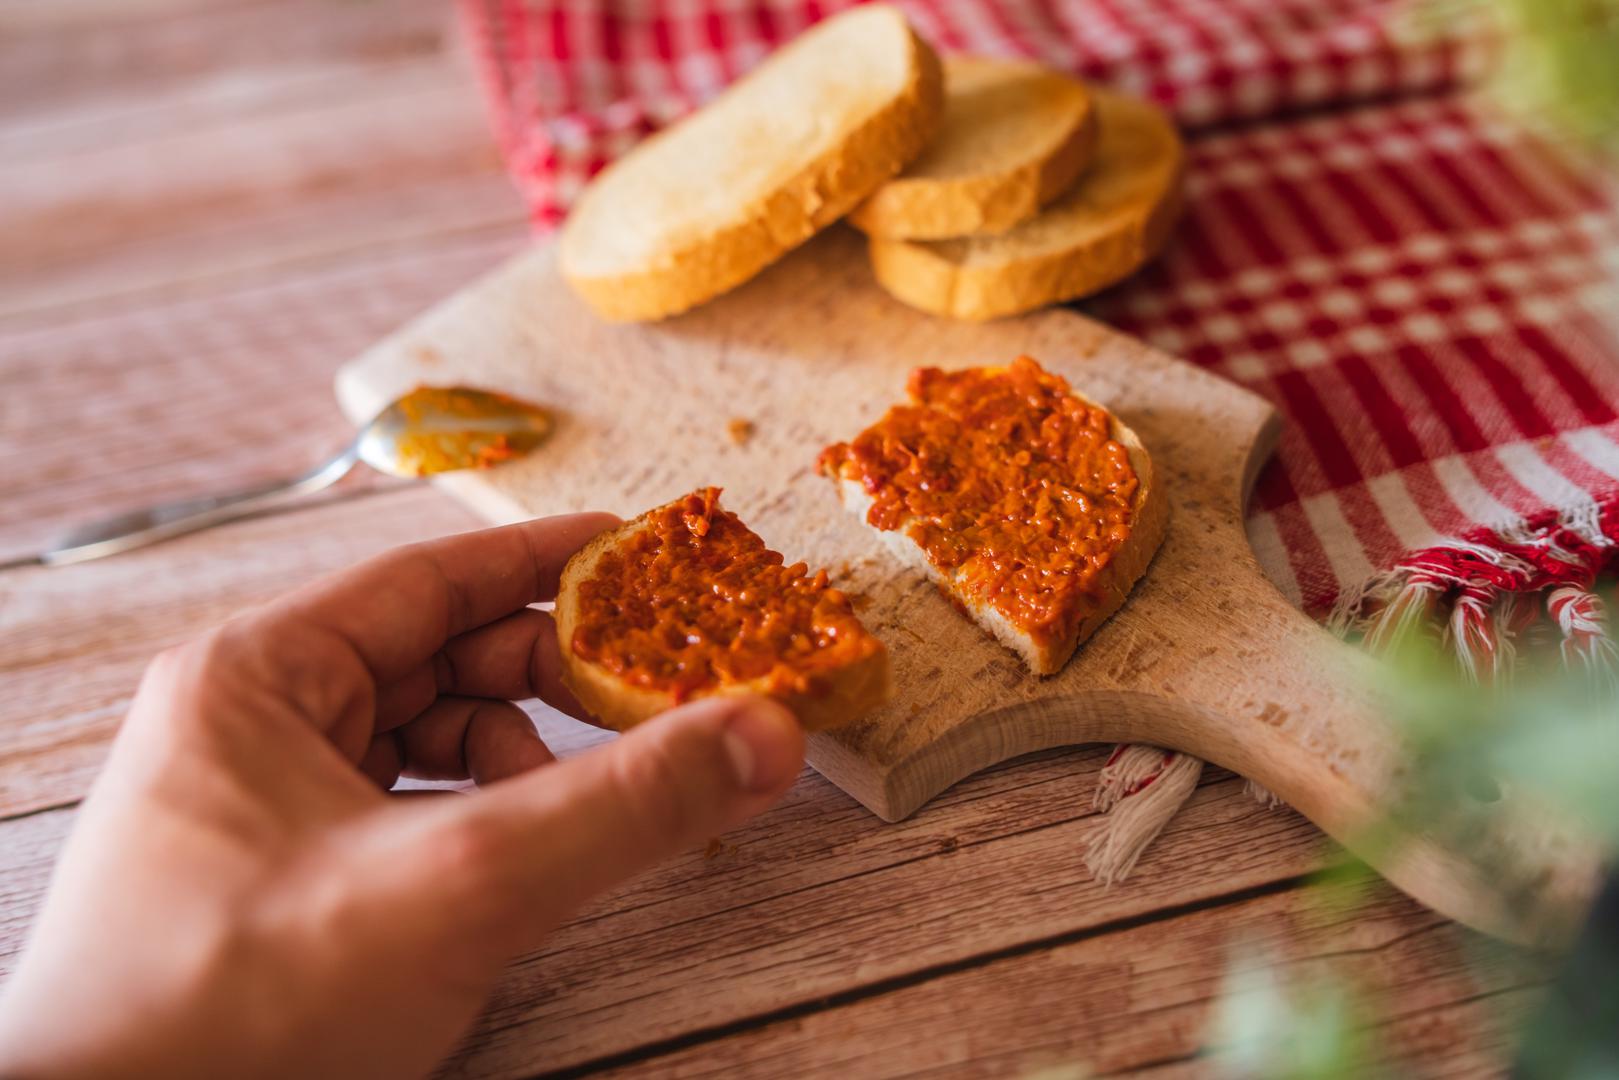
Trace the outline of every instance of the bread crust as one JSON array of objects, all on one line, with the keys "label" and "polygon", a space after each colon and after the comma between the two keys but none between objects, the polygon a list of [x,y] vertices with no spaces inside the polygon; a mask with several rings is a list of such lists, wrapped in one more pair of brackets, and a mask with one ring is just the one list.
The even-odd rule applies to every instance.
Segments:
[{"label": "bread crust", "polygon": [[[1129,535],[1097,579],[1098,602],[1083,614],[1070,636],[1042,643],[1012,624],[992,606],[966,594],[955,579],[941,572],[928,558],[924,549],[902,528],[876,531],[881,541],[905,563],[921,572],[995,639],[1018,655],[1032,673],[1043,677],[1059,673],[1081,644],[1121,607],[1159,549],[1167,531],[1169,504],[1147,449],[1137,434],[1103,406],[1070,389],[1074,397],[1108,412],[1111,437],[1125,447],[1138,481]],[[835,479],[840,502],[864,521],[872,499],[859,482],[841,476]]]},{"label": "bread crust", "polygon": [[[562,665],[562,681],[600,725],[621,732],[679,704],[673,694],[630,685],[601,666],[578,657],[570,644],[581,621],[580,586],[592,577],[602,556],[650,525],[660,506],[617,528],[596,536],[569,560],[562,572],[554,613]],[[827,674],[822,694],[771,694],[765,679],[726,685],[699,696],[717,697],[753,695],[771,696],[787,706],[807,731],[824,730],[853,720],[886,701],[891,695],[890,672],[886,649]]]},{"label": "bread crust", "polygon": [[[1026,61],[951,57],[944,61],[945,95],[943,118],[933,145],[896,178],[885,183],[849,214],[848,222],[868,234],[893,239],[925,240],[1001,233],[1027,219],[1071,187],[1091,161],[1098,141],[1097,113],[1087,88],[1077,80]],[[1027,109],[1027,99],[1041,100],[1045,124],[1014,151],[994,146],[993,115],[984,109]],[[951,143],[953,158],[982,156],[982,167],[969,170],[933,168],[941,144]],[[998,99],[969,104],[961,100],[968,93]]]},{"label": "bread crust", "polygon": [[[935,132],[942,110],[943,88],[939,59],[924,40],[907,30],[909,81],[887,104],[848,131],[840,142],[760,199],[738,208],[733,222],[659,254],[655,264],[622,273],[594,275],[581,271],[575,253],[592,241],[579,224],[592,193],[588,188],[562,233],[559,262],[565,279],[601,317],[615,321],[647,321],[677,314],[736,287],[840,217],[919,154]],[[680,123],[658,133],[614,164],[609,170],[633,168],[639,150],[680,135]],[[747,93],[747,83],[769,64],[768,60],[726,93]]]},{"label": "bread crust", "polygon": [[[897,299],[930,313],[973,321],[1018,314],[1044,305],[1089,295],[1128,276],[1161,251],[1182,208],[1184,167],[1182,144],[1167,118],[1151,104],[1096,90],[1102,132],[1095,162],[1073,189],[1038,214],[996,238],[973,237],[927,242],[870,237],[868,251],[876,280]],[[1108,160],[1116,151],[1118,136],[1109,132],[1117,125],[1130,124],[1150,151],[1129,163],[1129,177],[1119,177],[1119,162]],[[1124,198],[1098,197],[1100,185],[1129,180]]]}]

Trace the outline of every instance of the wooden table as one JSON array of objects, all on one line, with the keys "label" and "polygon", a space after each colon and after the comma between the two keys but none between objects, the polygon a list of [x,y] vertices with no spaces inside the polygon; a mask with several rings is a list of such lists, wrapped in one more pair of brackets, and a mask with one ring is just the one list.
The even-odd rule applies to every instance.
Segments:
[{"label": "wooden table", "polygon": [[[524,244],[524,215],[495,155],[443,0],[0,0],[0,561],[30,552],[67,523],[153,500],[232,487],[306,466],[346,437],[329,385],[338,362]],[[810,771],[778,810],[727,837],[717,855],[694,851],[599,902],[514,966],[449,1074],[518,1076],[552,1071],[793,1076],[837,1069],[853,1075],[1003,1075],[1062,1065],[1112,1072],[1195,1073],[1232,945],[1271,949],[1288,979],[1343,972],[1378,993],[1373,1042],[1432,1076],[1498,1070],[1510,1049],[1509,1022],[1533,1004],[1546,968],[1505,953],[1476,964],[1478,940],[1380,885],[1365,885],[1352,913],[1322,906],[1306,879],[1338,856],[1302,818],[1249,799],[1239,779],[1215,769],[1127,883],[1103,889],[1082,868],[1102,747],[1025,758],[965,782],[903,825],[884,825]],[[391,545],[475,526],[473,516],[434,489],[358,477],[316,503],[101,563],[0,571],[0,975],[13,965],[55,856],[149,656],[246,606]],[[601,736],[535,710],[552,745],[573,753]]]}]

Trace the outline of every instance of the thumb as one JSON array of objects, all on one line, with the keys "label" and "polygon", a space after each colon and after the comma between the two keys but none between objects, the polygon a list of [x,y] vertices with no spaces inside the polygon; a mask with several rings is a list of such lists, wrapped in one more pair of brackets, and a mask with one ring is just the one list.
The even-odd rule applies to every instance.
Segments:
[{"label": "thumb", "polygon": [[555,923],[589,898],[656,863],[700,843],[775,804],[791,785],[803,767],[804,735],[792,712],[772,700],[754,697],[714,697],[673,709],[639,726],[611,744],[574,759],[504,781],[462,802],[489,856],[501,862],[501,877],[515,876],[513,897],[525,906],[524,922],[539,930]]}]

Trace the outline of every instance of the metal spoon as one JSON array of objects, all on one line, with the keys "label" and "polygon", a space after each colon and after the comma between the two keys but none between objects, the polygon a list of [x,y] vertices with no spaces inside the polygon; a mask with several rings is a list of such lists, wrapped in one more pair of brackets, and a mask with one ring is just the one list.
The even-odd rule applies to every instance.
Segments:
[{"label": "metal spoon", "polygon": [[333,485],[361,461],[382,472],[399,477],[419,477],[446,471],[487,466],[527,454],[543,441],[553,427],[550,415],[539,407],[499,393],[463,387],[421,387],[392,402],[364,427],[353,442],[338,455],[308,473],[267,483],[234,494],[181,500],[127,513],[73,529],[36,558],[45,565],[63,565],[104,557],[280,506]]}]

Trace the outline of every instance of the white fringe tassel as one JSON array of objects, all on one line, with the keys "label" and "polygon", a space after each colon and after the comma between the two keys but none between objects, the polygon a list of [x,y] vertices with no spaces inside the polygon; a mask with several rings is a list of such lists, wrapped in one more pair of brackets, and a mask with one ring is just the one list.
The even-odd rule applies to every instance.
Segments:
[{"label": "white fringe tassel", "polygon": [[1548,596],[1547,610],[1563,635],[1560,650],[1562,661],[1571,670],[1584,671],[1600,689],[1619,699],[1619,647],[1608,632],[1608,624],[1603,603],[1595,593],[1571,585],[1554,589]]},{"label": "white fringe tassel", "polygon": [[1126,879],[1145,850],[1194,791],[1204,764],[1197,758],[1148,746],[1132,745],[1119,748],[1102,770],[1093,803],[1105,816],[1091,839],[1084,864],[1105,886]]},{"label": "white fringe tassel", "polygon": [[1250,779],[1246,779],[1244,785],[1245,794],[1254,799],[1267,809],[1274,809],[1284,805],[1283,801],[1266,787]]}]

